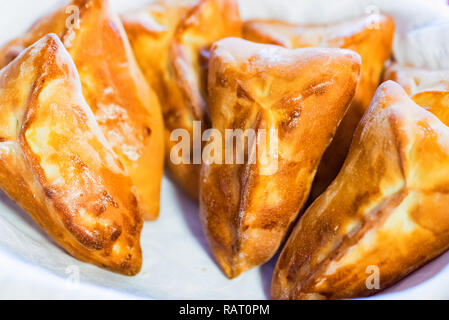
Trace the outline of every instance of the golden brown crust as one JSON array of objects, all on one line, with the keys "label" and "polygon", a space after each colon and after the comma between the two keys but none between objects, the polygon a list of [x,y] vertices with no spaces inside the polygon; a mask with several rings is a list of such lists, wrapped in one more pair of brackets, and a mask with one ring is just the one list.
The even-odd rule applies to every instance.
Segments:
[{"label": "golden brown crust", "polygon": [[142,220],[132,182],[123,166],[107,142],[83,96],[79,77],[72,60],[56,35],[48,35],[25,51],[0,72],[0,106],[2,115],[0,128],[0,187],[29,214],[55,241],[76,258],[122,274],[133,275],[139,272],[142,261],[140,243]]},{"label": "golden brown crust", "polygon": [[[211,51],[209,79],[210,110],[213,128],[219,130],[224,137],[226,129],[265,129],[267,138],[271,129],[278,129],[278,152],[271,159],[277,158],[277,171],[273,161],[263,164],[258,160],[255,164],[225,164],[203,163],[201,179],[200,210],[203,227],[216,259],[227,276],[232,278],[249,269],[265,262],[273,256],[306,200],[319,162],[347,109],[355,91],[360,69],[360,57],[350,50],[313,48],[292,50],[270,45],[258,44],[235,38],[229,38],[216,42]],[[269,147],[258,144],[265,154],[269,154]]]},{"label": "golden brown crust", "polygon": [[170,152],[177,141],[171,141],[170,136],[174,129],[186,129],[193,138],[193,121],[201,121],[203,131],[208,127],[208,118],[206,113],[207,95],[207,74],[208,52],[212,43],[222,38],[241,35],[241,22],[237,4],[235,0],[197,0],[183,1],[161,0],[153,3],[144,10],[140,10],[123,17],[123,22],[136,56],[137,60],[149,83],[156,89],[161,101],[166,130],[165,135],[167,163],[171,175],[192,198],[198,199],[199,177],[200,164],[174,164],[170,159]]},{"label": "golden brown crust", "polygon": [[[449,226],[447,216],[447,204],[449,200],[449,128],[434,115],[415,104],[398,84],[389,81],[379,87],[370,108],[361,121],[355,133],[349,154],[340,173],[325,193],[318,198],[302,217],[286,244],[276,266],[272,286],[272,297],[278,299],[307,299],[324,298],[333,299],[357,297],[371,295],[389,286],[449,248]],[[378,288],[369,289],[366,282],[370,274],[367,270],[371,265],[379,269],[380,283]]]},{"label": "golden brown crust", "polygon": [[[73,0],[67,5],[41,19],[22,37],[12,41],[0,51],[0,65],[6,64],[19,50],[27,47],[46,34],[55,33],[60,37],[74,61],[80,75],[84,96],[91,107],[104,134],[118,156],[127,169],[137,189],[140,205],[145,219],[151,220],[157,218],[159,214],[160,187],[163,171],[164,152],[163,141],[163,122],[158,98],[148,86],[137,65],[121,22],[109,7],[107,0]],[[65,10],[71,6],[79,7],[80,23],[79,28],[69,28],[73,12]]]},{"label": "golden brown crust", "polygon": [[385,71],[384,79],[385,81],[390,80],[394,81],[401,85],[407,93],[408,95],[413,96],[416,94],[426,91],[449,91],[449,70],[433,70],[400,65],[397,63],[391,63]]},{"label": "golden brown crust", "polygon": [[385,80],[393,80],[400,84],[415,103],[436,115],[441,121],[447,125],[449,124],[449,70],[435,70],[425,69],[407,66],[402,66],[396,63],[393,63],[387,68],[384,76]]},{"label": "golden brown crust", "polygon": [[274,20],[254,20],[244,23],[243,32],[244,38],[258,42],[275,44],[290,48],[297,48],[318,46],[350,49],[358,53],[362,59],[362,68],[360,81],[353,101],[335,136],[333,141],[324,155],[319,167],[312,189],[310,199],[314,199],[322,193],[337,175],[347,154],[355,128],[368,107],[380,81],[385,62],[390,58],[392,50],[392,43],[394,31],[394,22],[392,18],[384,15],[380,15],[378,21],[373,22],[371,17],[366,16],[339,23],[327,25],[296,25]]}]

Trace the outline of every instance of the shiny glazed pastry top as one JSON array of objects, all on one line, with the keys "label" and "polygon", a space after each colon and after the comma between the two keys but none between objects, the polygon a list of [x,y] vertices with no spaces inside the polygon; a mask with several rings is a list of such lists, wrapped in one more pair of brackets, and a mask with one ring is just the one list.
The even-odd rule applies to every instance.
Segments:
[{"label": "shiny glazed pastry top", "polygon": [[94,113],[95,117],[108,141],[128,171],[137,190],[140,206],[145,218],[150,220],[158,217],[159,210],[160,187],[163,171],[164,152],[163,141],[163,122],[158,98],[148,86],[137,65],[122,25],[116,14],[112,12],[107,0],[74,0],[56,11],[40,19],[21,37],[12,41],[0,50],[0,64],[4,65],[22,50],[48,33],[54,33],[59,36],[74,61],[80,75],[84,96]]},{"label": "shiny glazed pastry top", "polygon": [[388,67],[385,73],[385,79],[395,81],[401,85],[414,102],[431,112],[438,115],[441,120],[445,119],[449,119],[449,70],[434,70],[418,68],[407,66],[402,66],[396,63],[394,63]]},{"label": "shiny glazed pastry top", "polygon": [[0,72],[0,106],[2,115],[0,129],[0,188],[29,214],[59,245],[76,258],[125,275],[133,275],[139,272],[142,261],[140,245],[140,235],[142,220],[132,182],[124,167],[106,140],[83,96],[79,77],[73,61],[56,35],[48,35],[27,49],[17,58]]},{"label": "shiny glazed pastry top", "polygon": [[[209,78],[210,111],[213,129],[218,130],[224,138],[226,129],[254,130],[257,135],[264,129],[266,138],[260,143],[239,141],[247,145],[245,157],[257,151],[261,155],[254,164],[248,162],[228,164],[215,161],[204,162],[201,173],[200,204],[201,218],[204,230],[216,259],[227,276],[232,278],[253,267],[267,262],[274,254],[306,201],[319,162],[347,109],[356,89],[360,71],[360,56],[350,50],[313,48],[293,50],[271,45],[259,44],[235,38],[228,38],[215,43],[211,51]],[[224,141],[220,154],[225,155],[225,145],[231,141]],[[276,138],[275,149],[271,149],[271,144]],[[271,137],[270,130],[276,130],[276,134]],[[235,153],[237,149],[227,149]]]},{"label": "shiny glazed pastry top", "polygon": [[[200,164],[193,164],[193,151],[190,155],[184,154],[184,161],[175,164],[170,158],[170,153],[179,141],[170,138],[173,131],[179,129],[185,129],[193,139],[193,121],[200,121],[201,129],[200,136],[209,124],[206,108],[207,102],[207,71],[209,52],[211,45],[222,38],[241,35],[241,22],[237,2],[233,0],[190,0],[184,1],[160,0],[150,4],[147,8],[125,15],[122,19],[138,62],[148,81],[156,89],[161,102],[165,124],[165,136],[167,163],[171,175],[178,184],[194,199],[198,198]],[[191,149],[198,147],[191,142]]]}]

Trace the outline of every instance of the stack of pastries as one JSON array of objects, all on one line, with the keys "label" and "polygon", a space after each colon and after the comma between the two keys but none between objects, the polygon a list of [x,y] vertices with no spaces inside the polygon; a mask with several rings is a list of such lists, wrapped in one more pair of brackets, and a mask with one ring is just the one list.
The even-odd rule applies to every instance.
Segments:
[{"label": "stack of pastries", "polygon": [[[374,22],[367,16],[328,25],[298,25],[276,20],[253,20],[242,22],[236,0],[156,0],[144,8],[118,17],[111,9],[107,0],[76,0],[40,19],[23,35],[0,48],[0,122],[0,185],[59,245],[76,258],[125,275],[137,275],[143,263],[139,239],[144,220],[158,219],[164,160],[170,177],[200,206],[199,219],[217,263],[227,277],[234,278],[252,268],[264,264],[281,250],[273,275],[272,297],[276,299],[339,299],[371,295],[391,285],[449,248],[449,228],[447,206],[449,195],[449,71],[420,69],[395,62],[392,56],[394,20],[383,14]],[[242,162],[215,161],[227,153],[228,141],[221,141],[210,159],[194,162],[190,151],[179,164],[171,159],[177,143],[172,133],[180,128],[188,132],[190,149],[208,152],[218,141],[201,139],[212,130],[225,138],[227,130],[266,130],[277,134],[268,138],[268,146],[275,140],[275,152],[257,139],[235,137],[247,149]],[[367,285],[367,268],[377,266],[381,282],[373,288]],[[256,149],[266,161],[249,161]],[[195,123],[200,123],[200,141],[195,143]]]}]

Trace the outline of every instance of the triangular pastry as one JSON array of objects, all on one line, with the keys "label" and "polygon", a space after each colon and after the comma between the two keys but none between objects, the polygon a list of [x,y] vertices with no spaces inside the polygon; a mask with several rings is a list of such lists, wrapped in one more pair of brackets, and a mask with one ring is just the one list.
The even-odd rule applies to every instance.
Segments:
[{"label": "triangular pastry", "polygon": [[160,0],[150,4],[147,8],[125,15],[122,19],[127,32],[138,62],[148,81],[156,90],[161,102],[165,123],[165,136],[167,165],[174,180],[194,199],[198,198],[200,164],[194,163],[193,152],[181,163],[175,163],[170,158],[171,152],[178,141],[171,141],[171,133],[178,129],[185,129],[193,140],[193,121],[201,121],[201,128],[203,132],[208,126],[208,118],[206,113],[207,95],[207,72],[209,49],[214,42],[226,37],[241,35],[241,23],[238,7],[235,0],[190,0],[184,1]]},{"label": "triangular pastry", "polygon": [[384,79],[387,80],[391,80],[396,82],[402,86],[408,95],[412,96],[421,92],[428,91],[449,91],[449,70],[436,70],[412,67],[413,66],[402,66],[397,63],[393,63],[386,68]]},{"label": "triangular pastry", "polygon": [[156,219],[159,213],[160,188],[163,171],[164,154],[163,137],[163,122],[158,98],[149,87],[137,65],[122,25],[118,17],[112,12],[107,0],[75,0],[55,12],[41,19],[22,37],[12,41],[0,51],[0,58],[4,63],[22,49],[27,47],[48,33],[56,33],[61,39],[74,61],[80,75],[84,95],[107,139],[127,169],[137,189],[140,205],[145,219]]},{"label": "triangular pastry", "polygon": [[[250,146],[245,158],[257,149],[262,153],[253,164],[246,160],[244,164],[228,164],[210,161],[203,162],[200,193],[200,206],[202,225],[216,259],[226,275],[232,278],[249,269],[267,262],[275,253],[306,200],[318,165],[350,103],[355,91],[360,71],[360,57],[352,51],[339,49],[327,49],[315,48],[290,50],[278,46],[259,44],[235,38],[228,38],[215,43],[211,52],[209,78],[210,111],[213,129],[219,131],[224,138],[228,129],[254,130],[257,136],[264,128],[266,138],[259,143],[247,141]],[[226,153],[225,146],[227,142],[222,144],[222,154]],[[236,154],[237,150],[228,148],[232,152]],[[271,136],[272,129],[276,134]]]},{"label": "triangular pastry", "polygon": [[280,256],[274,273],[272,285],[272,296],[276,299],[331,299],[348,298],[372,295],[396,282],[449,248],[449,224],[447,207],[449,200],[449,128],[434,115],[415,104],[398,84],[388,81],[380,86],[369,109],[356,130],[349,154],[340,173],[324,194],[319,197],[305,213],[293,231]]},{"label": "triangular pastry", "polygon": [[365,16],[342,22],[326,25],[297,25],[275,20],[253,20],[244,23],[243,32],[244,38],[256,42],[280,45],[288,48],[321,47],[343,48],[353,50],[361,56],[362,61],[361,78],[353,101],[335,136],[333,141],[324,155],[318,170],[311,193],[312,200],[322,193],[337,175],[347,154],[355,128],[367,109],[380,82],[385,62],[391,57],[394,28],[394,21],[390,17],[380,14],[375,19],[371,16]]},{"label": "triangular pastry", "polygon": [[0,129],[0,188],[30,215],[59,245],[76,258],[122,274],[133,275],[139,272],[142,261],[140,243],[142,220],[132,182],[124,167],[106,140],[83,96],[79,77],[73,61],[56,35],[48,35],[29,48],[0,72],[0,106],[2,115]]}]

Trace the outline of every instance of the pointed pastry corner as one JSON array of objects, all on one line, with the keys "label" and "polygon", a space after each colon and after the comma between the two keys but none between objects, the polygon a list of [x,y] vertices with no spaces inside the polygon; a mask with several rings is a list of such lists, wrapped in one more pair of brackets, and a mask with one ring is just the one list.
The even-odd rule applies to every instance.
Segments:
[{"label": "pointed pastry corner", "polygon": [[1,121],[0,188],[21,207],[63,248],[77,259],[126,275],[134,275],[139,272],[142,262],[140,243],[140,234],[143,224],[133,185],[124,167],[106,140],[84,98],[77,70],[70,56],[57,36],[51,33],[25,50],[5,68],[0,73],[0,104],[3,116]]},{"label": "pointed pastry corner", "polygon": [[396,103],[409,101],[409,98],[403,88],[399,84],[394,81],[389,80],[384,82],[379,86],[373,99],[371,105],[372,106],[376,107],[377,105],[386,106]]},{"label": "pointed pastry corner", "polygon": [[387,69],[383,79],[395,81],[401,85],[414,102],[437,116],[444,124],[449,124],[449,70],[433,70],[408,66],[403,66],[393,62]]},{"label": "pointed pastry corner", "polygon": [[271,45],[259,44],[236,38],[226,38],[215,43],[211,51],[209,67],[209,108],[212,125],[224,138],[228,129],[241,130],[253,130],[258,134],[265,130],[267,136],[275,131],[278,136],[278,151],[262,143],[251,147],[261,148],[271,160],[267,163],[258,160],[253,164],[235,164],[203,163],[200,188],[200,215],[204,231],[217,262],[228,277],[234,278],[243,272],[268,261],[275,253],[304,204],[320,159],[333,136],[339,123],[343,117],[354,94],[360,72],[360,57],[355,52],[339,49],[322,49],[318,48],[293,50]]},{"label": "pointed pastry corner", "polygon": [[388,80],[379,87],[370,107],[357,128],[348,156],[340,173],[324,194],[311,205],[292,232],[277,262],[272,282],[272,296],[276,299],[336,299],[369,296],[395,283],[449,248],[447,213],[449,170],[449,128],[434,115],[413,102],[399,84]]},{"label": "pointed pastry corner", "polygon": [[341,48],[352,50],[360,54],[362,61],[360,80],[352,102],[331,144],[325,153],[319,167],[310,196],[310,202],[318,197],[329,185],[340,170],[348,151],[355,128],[368,107],[380,82],[381,76],[385,63],[391,57],[394,29],[394,20],[389,16],[380,13],[374,20],[372,16],[365,15],[335,23],[314,25],[310,24],[295,24],[277,20],[251,20],[244,23],[243,30],[243,38],[260,43],[276,44],[288,48],[320,47]]}]

